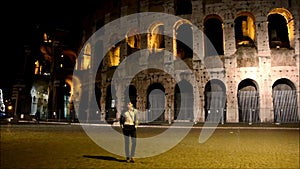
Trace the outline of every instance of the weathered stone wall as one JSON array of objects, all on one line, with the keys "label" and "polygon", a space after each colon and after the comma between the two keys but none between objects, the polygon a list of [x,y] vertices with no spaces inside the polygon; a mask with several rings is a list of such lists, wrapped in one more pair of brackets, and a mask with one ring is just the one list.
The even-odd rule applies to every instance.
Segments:
[{"label": "weathered stone wall", "polygon": [[[241,81],[247,79],[251,79],[257,84],[259,93],[259,110],[261,122],[272,122],[274,119],[272,89],[273,84],[276,80],[284,78],[290,80],[297,90],[298,106],[298,113],[300,117],[300,108],[299,102],[300,98],[299,71],[299,21],[299,2],[295,0],[288,1],[284,0],[254,0],[243,1],[231,0],[194,0],[192,3],[192,14],[178,16],[188,20],[200,30],[204,30],[204,22],[206,18],[212,15],[218,15],[222,20],[223,24],[224,42],[224,55],[220,56],[215,56],[217,60],[213,57],[203,59],[203,33],[195,32],[193,42],[194,53],[201,55],[195,56],[190,62],[190,66],[193,70],[193,75],[196,80],[190,83],[197,89],[194,94],[194,111],[195,117],[194,121],[205,122],[205,116],[204,104],[205,100],[204,93],[207,82],[212,79],[218,79],[225,84],[227,97],[226,108],[226,122],[239,122],[238,95],[238,87]],[[268,28],[268,23],[267,19],[269,12],[276,8],[284,8],[292,14],[294,26],[289,33],[294,35],[290,42],[291,49],[270,49],[269,45]],[[171,110],[174,116],[174,91],[176,80],[160,72],[152,73],[145,71],[134,78],[132,82],[137,89],[137,108],[144,111],[146,107],[147,88],[154,83],[159,83],[163,85],[165,89],[166,101],[165,108]],[[241,12],[249,12],[254,16],[256,29],[255,47],[249,47],[237,48],[235,39],[234,20]],[[129,0],[124,2],[120,10],[123,17],[129,14],[140,12],[162,12],[174,14],[174,2],[171,0],[161,1],[150,1],[146,0],[136,1]],[[108,79],[110,75],[102,77],[103,85],[102,90],[101,107],[102,113],[105,108],[105,92],[106,83],[111,83]],[[169,38],[165,38],[165,49],[172,53],[173,51],[174,41]],[[176,60],[171,60],[165,59],[163,64],[168,64],[172,69],[177,70],[182,68],[176,66]],[[104,19],[99,14],[94,20],[104,20],[106,24],[111,20],[109,11],[107,11]],[[147,48],[148,40],[146,35],[141,35],[141,49]],[[121,59],[127,58],[127,48],[123,41],[121,51]],[[115,31],[131,24],[131,21],[121,23]],[[140,61],[139,64],[146,64],[148,61]],[[149,27],[152,25],[140,25],[144,27]],[[118,103],[122,104],[122,99]],[[176,76],[175,70],[173,75]]]}]

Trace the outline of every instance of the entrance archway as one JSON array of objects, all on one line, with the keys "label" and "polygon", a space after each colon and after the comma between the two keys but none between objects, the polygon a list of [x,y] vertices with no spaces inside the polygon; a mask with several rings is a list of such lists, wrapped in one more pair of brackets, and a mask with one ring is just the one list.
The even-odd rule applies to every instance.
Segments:
[{"label": "entrance archway", "polygon": [[165,90],[163,86],[159,83],[155,83],[155,84],[150,85],[147,92],[147,101],[148,117],[147,121],[149,122],[158,121],[164,121],[165,107]]},{"label": "entrance archway", "polygon": [[213,79],[208,82],[205,87],[205,117],[206,121],[211,122],[220,122],[221,120],[222,125],[226,120],[226,88],[223,82],[219,80],[215,79]]},{"label": "entrance archway", "polygon": [[276,81],[275,82],[272,87],[273,100],[274,114],[274,122],[277,123],[281,123],[298,122],[299,118],[297,112],[297,93],[294,85],[290,80],[286,79],[280,79]]},{"label": "entrance archway", "polygon": [[193,88],[191,84],[185,80],[183,80],[178,83],[177,83],[175,87],[174,100],[174,120],[184,120],[193,121],[194,117],[193,108],[194,103],[194,99]]},{"label": "entrance archway", "polygon": [[117,113],[116,106],[117,102],[115,101],[117,101],[116,96],[116,92],[114,86],[110,85],[107,87],[106,94],[106,102],[105,106],[106,114],[105,119],[108,121],[116,119],[116,111]]},{"label": "entrance archway", "polygon": [[238,86],[238,100],[239,118],[239,122],[248,122],[249,124],[253,123],[257,123],[260,122],[259,111],[259,96],[258,87],[255,81],[251,79],[246,79],[242,81],[241,81],[239,85]]}]

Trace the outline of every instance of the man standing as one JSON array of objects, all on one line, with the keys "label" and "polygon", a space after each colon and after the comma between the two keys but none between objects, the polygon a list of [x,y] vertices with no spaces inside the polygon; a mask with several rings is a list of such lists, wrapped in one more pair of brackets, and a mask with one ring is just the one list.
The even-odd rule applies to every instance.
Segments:
[{"label": "man standing", "polygon": [[[128,110],[121,115],[120,124],[124,135],[125,147],[126,162],[134,162],[134,160],[133,158],[135,154],[136,142],[136,131],[138,123],[138,119],[137,117],[138,111],[135,109],[134,108],[132,103],[130,101],[127,105]],[[129,151],[130,143],[130,138],[131,140],[131,151]]]}]

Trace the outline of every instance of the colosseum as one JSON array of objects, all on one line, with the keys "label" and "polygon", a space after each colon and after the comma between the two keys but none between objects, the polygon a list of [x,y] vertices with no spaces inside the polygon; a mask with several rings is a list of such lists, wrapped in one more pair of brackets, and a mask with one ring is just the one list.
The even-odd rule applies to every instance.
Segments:
[{"label": "colosseum", "polygon": [[[299,4],[295,1],[257,1],[211,0],[195,1],[189,0],[155,1],[112,1],[104,5],[109,9],[97,11],[87,20],[85,32],[83,51],[79,56],[76,69],[81,70],[89,69],[96,70],[88,66],[97,57],[104,56],[98,71],[90,71],[96,74],[95,86],[96,96],[101,114],[103,119],[117,118],[127,98],[126,93],[139,111],[145,112],[139,117],[146,121],[174,121],[178,120],[198,122],[204,122],[208,117],[215,118],[220,114],[221,122],[247,122],[251,123],[266,122],[294,122],[299,120],[299,35]],[[135,24],[133,20],[138,20],[137,17],[127,18],[127,22],[120,23],[117,19],[132,14],[145,12],[157,12],[150,21],[140,21]],[[110,22],[117,20],[115,30],[101,30],[104,36],[98,35],[92,42],[88,41],[91,35]],[[116,71],[123,68],[118,68],[126,58],[135,54],[140,56],[124,65],[123,76],[113,78]],[[81,85],[80,93],[93,93],[89,90],[94,84],[84,86],[85,79],[79,78]],[[158,13],[164,13],[174,15],[177,19],[165,19],[163,14]],[[113,41],[113,46],[106,52],[107,44],[104,40]],[[125,82],[114,85],[112,79]],[[82,98],[95,97],[91,94],[84,96],[81,94]],[[129,72],[135,68],[143,71],[137,72]],[[216,50],[209,50],[210,42]],[[119,30],[126,30],[127,34],[122,34]],[[187,67],[181,66],[180,61],[184,62]],[[99,51],[105,53],[97,54],[97,47]],[[130,83],[125,83],[126,79],[130,79]],[[157,65],[151,67],[152,63]]]},{"label": "colosseum", "polygon": [[200,123],[208,121],[223,123],[288,123],[299,122],[300,112],[299,102],[300,98],[299,68],[300,38],[300,4],[298,0],[159,0],[155,1],[145,0],[115,0],[111,1],[102,1],[94,4],[94,9],[88,12],[83,20],[83,25],[81,45],[76,55],[76,63],[74,69],[74,74],[66,77],[65,82],[70,88],[70,99],[64,111],[66,116],[73,112],[72,105],[79,119],[106,121],[117,121],[126,104],[129,99],[140,112],[139,118],[141,123],[189,122]]}]

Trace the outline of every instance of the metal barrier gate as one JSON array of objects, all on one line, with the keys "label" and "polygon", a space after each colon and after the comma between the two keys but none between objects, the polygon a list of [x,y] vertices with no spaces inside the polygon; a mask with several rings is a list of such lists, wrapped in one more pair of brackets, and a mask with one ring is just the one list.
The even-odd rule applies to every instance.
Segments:
[{"label": "metal barrier gate", "polygon": [[206,99],[205,110],[206,108],[205,117],[206,121],[209,122],[219,123],[220,122],[223,124],[226,120],[226,106],[225,108],[226,102],[226,96],[225,92],[221,91],[219,92],[206,92]]},{"label": "metal barrier gate", "polygon": [[299,120],[299,118],[297,112],[297,94],[295,90],[274,90],[273,92],[273,96],[274,116],[274,122],[281,123],[298,122]]},{"label": "metal barrier gate", "polygon": [[260,122],[259,111],[259,93],[256,91],[239,91],[238,94],[238,98],[239,116],[239,121],[242,122],[255,123],[256,123]]}]

